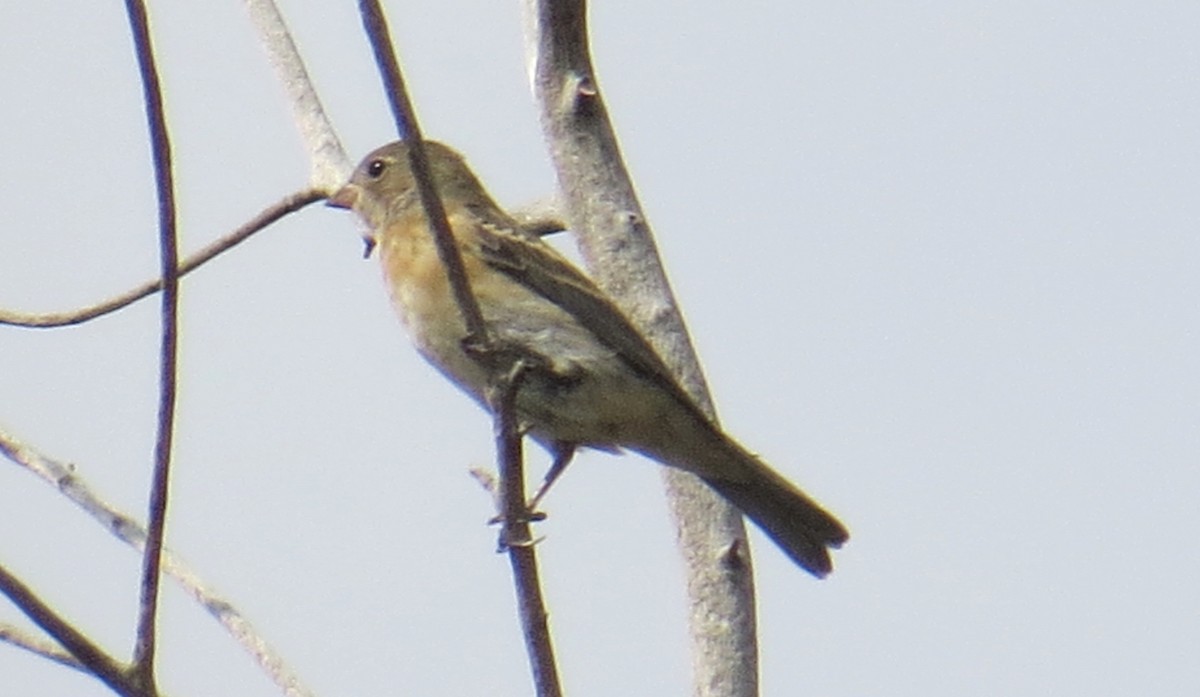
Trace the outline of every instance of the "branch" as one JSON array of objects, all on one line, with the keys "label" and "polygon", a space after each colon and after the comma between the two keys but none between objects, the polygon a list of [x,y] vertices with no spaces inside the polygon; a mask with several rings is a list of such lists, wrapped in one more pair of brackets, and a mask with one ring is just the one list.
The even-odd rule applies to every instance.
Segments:
[{"label": "branch", "polygon": [[[266,208],[245,224],[201,249],[183,260],[179,267],[178,276],[182,277],[287,215],[325,198],[325,193],[315,189],[307,189],[287,196]],[[23,313],[0,309],[0,325],[10,325],[31,328],[56,328],[80,324],[114,312],[163,289],[163,282],[160,278],[145,282],[117,296],[88,307],[62,312],[40,313]]]},{"label": "branch", "polygon": [[27,586],[0,564],[0,590],[34,622],[70,652],[90,672],[118,693],[127,697],[146,697],[155,694],[153,687],[140,681],[129,671],[56,613]]},{"label": "branch", "polygon": [[165,118],[160,80],[158,75],[145,5],[142,0],[127,0],[126,4],[141,78],[150,139],[158,205],[160,260],[163,289],[161,308],[162,323],[159,367],[159,402],[154,464],[149,505],[149,528],[143,556],[139,610],[133,660],[133,678],[153,692],[155,683],[154,662],[156,647],[156,628],[162,549],[165,530],[177,384],[178,326],[178,248],[170,138]]},{"label": "branch", "polygon": [[279,80],[285,89],[293,110],[293,118],[310,155],[310,186],[327,194],[343,184],[348,176],[352,166],[322,106],[286,25],[273,0],[246,0],[247,11]]},{"label": "branch", "polygon": [[526,503],[523,465],[522,436],[516,414],[516,395],[528,365],[519,357],[513,363],[511,370],[496,381],[489,396],[494,416],[494,427],[500,467],[500,480],[497,501],[503,526],[500,538],[500,548],[508,552],[518,603],[518,609],[535,686],[538,697],[560,697],[562,692],[548,625],[548,615],[541,591],[534,540],[530,528],[531,513]]},{"label": "branch", "polygon": [[[191,596],[207,610],[256,661],[287,697],[313,697],[314,693],[304,686],[278,653],[256,631],[247,619],[226,599],[209,586],[190,568],[169,550],[164,550],[163,572],[174,579]],[[143,550],[146,537],[146,530],[140,523],[98,497],[74,469],[43,455],[0,428],[0,453],[52,486],[120,540],[136,550]]]},{"label": "branch", "polygon": [[[311,167],[308,188],[286,197],[228,236],[217,241],[184,260],[177,274],[183,276],[287,214],[322,199],[344,182],[351,168],[347,157],[323,109],[285,24],[273,0],[246,0],[247,9],[270,61],[287,92],[293,107],[293,115],[309,153]],[[38,328],[54,328],[82,323],[113,312],[162,289],[162,280],[156,278],[115,297],[82,309],[48,313],[23,313],[0,308],[0,324]]]},{"label": "branch", "polygon": [[[109,516],[112,530],[144,551],[140,609],[133,667],[127,677],[132,685],[154,693],[155,626],[160,566],[177,575],[187,574],[163,552],[163,543],[174,414],[177,344],[178,278],[282,216],[323,197],[325,192],[340,184],[349,168],[342,148],[324,116],[293,45],[272,2],[248,2],[251,14],[264,39],[274,64],[291,95],[312,160],[310,179],[317,192],[304,192],[281,203],[282,210],[265,212],[260,220],[206,249],[181,266],[178,259],[169,141],[162,106],[162,97],[150,38],[145,6],[142,0],[125,1],[134,40],[150,130],[158,201],[162,277],[118,297],[82,311],[44,315],[28,315],[0,310],[0,323],[45,327],[79,323],[113,311],[163,289],[162,311],[163,325],[160,359],[160,400],[148,534],[132,520],[116,514]],[[190,589],[235,635],[241,619],[231,607],[193,582]],[[57,660],[71,662],[48,648],[6,630],[4,639]],[[244,641],[273,676],[279,676],[280,662],[272,655],[264,655],[265,646],[252,647]],[[5,578],[6,588],[22,597],[23,607],[41,612],[34,602],[23,597],[15,579]],[[64,470],[56,481],[65,492],[77,481]],[[305,694],[301,688],[276,680],[289,694]],[[40,613],[42,621],[52,622],[53,614]]]},{"label": "branch", "polygon": [[420,197],[433,233],[439,256],[446,269],[454,296],[468,331],[466,344],[486,348],[489,343],[486,327],[478,303],[471,290],[461,255],[456,245],[440,197],[437,192],[424,148],[424,140],[393,49],[387,24],[377,0],[359,0],[360,12],[401,138],[409,142],[408,155]]},{"label": "branch", "polygon": [[25,650],[29,652],[78,671],[90,674],[89,668],[80,663],[74,656],[54,643],[28,634],[14,625],[7,623],[0,623],[0,641]]},{"label": "branch", "polygon": [[[715,414],[698,361],[670,289],[647,222],[621,158],[589,55],[584,0],[524,0],[527,57],[534,96],[540,107],[542,127],[557,170],[565,205],[585,262],[600,286],[611,296],[657,350],[693,399],[715,420]],[[695,690],[696,697],[751,697],[757,694],[757,656],[752,572],[747,555],[738,553],[747,546],[742,516],[692,475],[672,468],[663,471],[688,575]],[[747,564],[725,564],[732,554],[741,556]]]},{"label": "branch", "polygon": [[[528,655],[539,697],[559,697],[561,693],[547,622],[547,614],[541,592],[524,491],[521,436],[515,415],[515,397],[527,365],[522,357],[516,356],[490,388],[501,474],[500,507],[504,527],[501,536],[501,547],[509,552]],[[424,151],[424,141],[391,42],[386,21],[377,0],[359,0],[360,11],[400,134],[409,144],[410,163],[419,194],[458,307],[468,331],[464,346],[479,359],[493,358],[496,354],[478,303],[471,289],[460,252],[453,236]],[[547,232],[559,221],[548,222],[544,213],[535,213],[526,220],[539,221]]]}]

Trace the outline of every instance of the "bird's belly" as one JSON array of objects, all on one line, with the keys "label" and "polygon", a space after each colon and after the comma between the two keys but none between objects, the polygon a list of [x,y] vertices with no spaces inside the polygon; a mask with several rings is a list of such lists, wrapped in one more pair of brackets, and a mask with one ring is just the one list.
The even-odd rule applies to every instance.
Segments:
[{"label": "bird's belly", "polygon": [[[474,274],[472,278],[474,291],[493,339],[528,356],[536,366],[523,377],[516,403],[519,418],[532,435],[544,442],[559,441],[604,448],[626,446],[635,448],[660,439],[663,428],[691,430],[691,413],[681,407],[670,393],[636,373],[617,353],[602,343],[565,311],[536,294],[496,274]],[[487,408],[486,393],[494,377],[488,367],[462,349],[467,330],[440,268],[408,257],[403,272],[392,274],[402,282],[392,284],[393,302],[420,353],[461,389]],[[418,268],[430,275],[419,279]]]},{"label": "bird's belly", "polygon": [[521,419],[529,425],[533,435],[543,440],[554,440],[603,448],[638,445],[646,441],[644,434],[679,409],[663,392],[642,379],[622,364],[616,365],[594,365],[577,379],[565,384],[553,382],[535,375],[523,385],[517,399],[517,408]]},{"label": "bird's belly", "polygon": [[[668,393],[639,376],[614,353],[601,346],[584,345],[570,351],[571,341],[560,336],[546,339],[547,346],[537,346],[543,342],[529,341],[525,344],[535,364],[548,355],[539,348],[550,351],[552,369],[548,371],[544,366],[535,367],[524,375],[518,390],[516,404],[518,418],[533,436],[544,442],[560,441],[608,449],[620,446],[636,447],[647,440],[646,433],[679,417],[680,407]],[[485,395],[494,376],[481,362],[463,350],[461,342],[466,330],[438,331],[427,325],[421,334],[413,331],[415,343],[426,359],[485,408],[489,408]]]}]

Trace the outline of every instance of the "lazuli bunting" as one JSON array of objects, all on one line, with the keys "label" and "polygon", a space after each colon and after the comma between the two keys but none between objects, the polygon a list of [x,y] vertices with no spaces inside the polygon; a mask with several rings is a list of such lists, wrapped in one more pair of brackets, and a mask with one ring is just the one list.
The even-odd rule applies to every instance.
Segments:
[{"label": "lazuli bunting", "polygon": [[[490,337],[502,346],[515,347],[535,365],[521,381],[515,400],[517,415],[527,433],[565,460],[578,445],[610,450],[626,448],[695,474],[754,521],[799,565],[820,578],[832,570],[828,548],[837,548],[849,538],[843,525],[813,500],[714,425],[684,392],[653,348],[597,285],[536,235],[525,231],[493,201],[457,151],[429,140],[425,146],[435,182]],[[404,142],[395,142],[371,152],[355,170],[349,182],[328,200],[329,206],[354,209],[369,226],[368,248],[377,246],[391,299],[420,353],[452,381],[486,407],[485,392],[494,381],[494,370],[463,346],[468,334],[418,195]]]}]

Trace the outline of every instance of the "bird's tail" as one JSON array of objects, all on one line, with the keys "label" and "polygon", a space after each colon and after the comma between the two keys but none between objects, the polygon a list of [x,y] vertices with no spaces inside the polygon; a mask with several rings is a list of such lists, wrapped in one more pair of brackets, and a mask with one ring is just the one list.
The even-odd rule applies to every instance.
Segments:
[{"label": "bird's tail", "polygon": [[839,547],[849,539],[848,531],[838,520],[797,487],[697,413],[686,419],[663,419],[643,435],[640,447],[633,448],[662,462],[691,472],[739,509],[770,537],[792,560],[816,577],[823,577],[832,571],[829,549]]},{"label": "bird's tail", "polygon": [[735,479],[702,477],[706,483],[744,513],[761,529],[796,563],[815,576],[823,577],[833,570],[828,548],[838,548],[849,539],[848,531],[839,521],[791,483],[765,465],[755,459],[753,467],[740,467],[742,476]]}]

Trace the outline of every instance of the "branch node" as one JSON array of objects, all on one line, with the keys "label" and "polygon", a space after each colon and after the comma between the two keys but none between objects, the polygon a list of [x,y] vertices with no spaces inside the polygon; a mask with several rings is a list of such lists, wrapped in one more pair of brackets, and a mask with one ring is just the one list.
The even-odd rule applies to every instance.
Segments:
[{"label": "branch node", "polygon": [[747,557],[748,550],[741,540],[735,539],[724,551],[721,556],[720,562],[723,567],[732,572],[739,573],[744,572],[750,568]]},{"label": "branch node", "polygon": [[564,88],[561,92],[561,100],[559,106],[562,113],[575,115],[589,113],[594,107],[598,100],[599,92],[594,79],[590,74],[578,72],[568,72],[564,78]]},{"label": "branch node", "polygon": [[590,75],[583,75],[578,77],[578,83],[576,86],[576,90],[580,98],[593,98],[597,96],[599,92],[594,80]]},{"label": "branch node", "polygon": [[64,493],[68,493],[76,488],[77,483],[74,474],[68,473],[56,478],[54,483],[59,490]]},{"label": "branch node", "polygon": [[[519,524],[523,524],[541,522],[548,518],[548,514],[544,512],[528,509],[514,520]],[[507,518],[502,514],[498,514],[488,519],[487,526],[498,525],[507,522]]]},{"label": "branch node", "polygon": [[497,548],[497,553],[505,553],[514,548],[522,549],[525,548],[532,548],[544,540],[544,537],[533,537],[528,526],[519,526],[518,530],[522,531],[515,534],[509,532],[508,528],[503,529],[498,539]]}]

